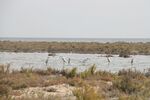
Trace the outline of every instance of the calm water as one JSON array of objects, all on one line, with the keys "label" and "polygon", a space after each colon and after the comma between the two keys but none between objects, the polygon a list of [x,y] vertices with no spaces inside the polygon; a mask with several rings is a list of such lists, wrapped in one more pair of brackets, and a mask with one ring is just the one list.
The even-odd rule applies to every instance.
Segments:
[{"label": "calm water", "polygon": [[[83,54],[61,53],[55,54],[57,55],[53,57],[49,57],[48,62],[48,64],[45,63],[48,56],[48,53],[20,53],[4,52],[0,52],[0,64],[11,64],[11,68],[14,69],[19,69],[22,67],[32,67],[37,68],[44,69],[49,66],[56,69],[62,69],[64,65],[65,68],[70,68],[77,67],[78,69],[78,71],[82,71],[94,64],[96,65],[97,69],[109,71],[113,72],[117,72],[122,69],[135,68],[138,70],[142,71],[145,69],[150,68],[150,56],[140,55],[133,56],[130,58],[121,58],[117,56],[119,55],[114,55],[114,57],[110,57],[110,63],[108,63],[108,61],[106,57],[103,56],[105,55],[99,54]],[[131,63],[131,59],[134,59],[133,66]],[[69,60],[70,58],[70,63],[68,62]]]},{"label": "calm water", "polygon": [[0,38],[1,41],[7,40],[12,41],[42,41],[53,42],[51,41],[60,42],[103,42],[101,43],[110,42],[150,42],[150,38]]}]

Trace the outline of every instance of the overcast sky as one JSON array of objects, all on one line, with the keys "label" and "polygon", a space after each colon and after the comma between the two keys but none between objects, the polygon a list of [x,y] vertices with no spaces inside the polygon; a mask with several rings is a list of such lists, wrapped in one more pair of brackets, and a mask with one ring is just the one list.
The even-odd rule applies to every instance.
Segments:
[{"label": "overcast sky", "polygon": [[63,37],[67,38],[71,37],[82,38],[150,38],[150,0],[0,0],[0,37],[52,37],[63,38]]}]

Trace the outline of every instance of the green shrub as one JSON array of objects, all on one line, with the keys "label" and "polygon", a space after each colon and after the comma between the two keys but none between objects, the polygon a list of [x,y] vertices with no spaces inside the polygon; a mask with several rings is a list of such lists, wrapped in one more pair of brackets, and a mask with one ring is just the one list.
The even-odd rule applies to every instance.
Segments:
[{"label": "green shrub", "polygon": [[77,76],[77,68],[73,68],[68,74],[67,76],[68,78],[72,78]]},{"label": "green shrub", "polygon": [[80,73],[80,77],[82,78],[86,78],[95,74],[96,70],[96,68],[95,64],[83,72]]},{"label": "green shrub", "polygon": [[89,74],[94,75],[96,70],[96,68],[95,64],[88,69]]}]

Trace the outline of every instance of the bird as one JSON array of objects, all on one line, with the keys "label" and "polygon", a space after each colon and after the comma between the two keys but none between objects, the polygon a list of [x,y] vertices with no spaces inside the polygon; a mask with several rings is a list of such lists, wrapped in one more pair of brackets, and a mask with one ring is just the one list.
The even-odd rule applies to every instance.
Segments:
[{"label": "bird", "polygon": [[108,56],[107,59],[108,63],[110,63],[110,60]]},{"label": "bird", "polygon": [[82,61],[80,61],[84,64],[90,59],[88,58],[87,58]]},{"label": "bird", "polygon": [[69,57],[68,62],[68,66],[71,62],[71,59]]},{"label": "bird", "polygon": [[65,58],[60,56],[60,57],[63,62],[63,67],[64,67],[66,62],[67,62]]},{"label": "bird", "polygon": [[134,59],[132,57],[131,61],[131,65],[133,65],[133,63]]},{"label": "bird", "polygon": [[49,56],[48,56],[45,62],[46,66],[47,66],[49,58]]},{"label": "bird", "polygon": [[61,57],[62,60],[65,64],[67,62],[64,57]]}]

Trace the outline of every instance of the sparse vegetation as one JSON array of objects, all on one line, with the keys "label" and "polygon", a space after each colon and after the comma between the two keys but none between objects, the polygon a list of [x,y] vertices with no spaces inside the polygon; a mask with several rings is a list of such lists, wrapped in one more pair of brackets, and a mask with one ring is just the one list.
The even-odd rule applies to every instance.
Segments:
[{"label": "sparse vegetation", "polygon": [[[117,73],[112,73],[104,71],[96,70],[96,66],[94,65],[90,67],[86,70],[83,72],[77,72],[77,71],[76,67],[70,70],[65,69],[67,70],[60,71],[52,69],[50,67],[45,70],[35,69],[31,68],[27,69],[23,68],[19,71],[12,71],[14,72],[8,71],[10,68],[6,65],[0,65],[1,67],[0,80],[0,99],[11,100],[10,96],[14,95],[12,94],[19,95],[19,93],[13,91],[16,91],[31,87],[42,87],[60,84],[68,84],[71,86],[75,87],[75,90],[73,90],[73,94],[74,94],[77,100],[107,100],[113,98],[117,98],[120,100],[136,100],[134,99],[141,100],[148,100],[150,97],[150,78],[143,73],[139,72],[136,70],[130,70],[132,69],[126,70],[122,70]],[[56,92],[54,91],[50,89],[50,92]],[[29,99],[30,100],[30,99],[34,100],[35,98],[34,97]],[[43,99],[45,97],[38,97]],[[48,100],[50,99],[46,99],[44,100]],[[3,69],[7,69],[7,72],[6,70]]]},{"label": "sparse vegetation", "polygon": [[126,50],[121,50],[119,54],[119,57],[129,58],[131,53],[129,49],[124,49]]},{"label": "sparse vegetation", "polygon": [[127,57],[131,54],[142,54],[149,55],[150,53],[150,42],[144,43],[138,42],[140,43],[127,43],[123,42],[107,43],[99,43],[91,42],[93,43],[81,42],[32,42],[12,41],[0,41],[0,51],[3,52],[47,52],[52,54],[52,56],[56,53],[71,53],[69,52],[78,53],[87,53],[108,54],[117,54],[123,57]]},{"label": "sparse vegetation", "polygon": [[76,96],[77,100],[104,100],[103,96],[101,95],[99,94],[101,93],[99,93],[92,87],[88,85],[83,86],[82,88],[78,88],[73,91],[73,94]]},{"label": "sparse vegetation", "polygon": [[8,96],[8,95],[11,90],[11,88],[9,86],[2,84],[0,86],[0,97],[3,96]]},{"label": "sparse vegetation", "polygon": [[77,68],[73,68],[68,74],[67,77],[72,78],[77,76]]},{"label": "sparse vegetation", "polygon": [[83,72],[80,73],[80,77],[82,78],[86,78],[92,75],[94,75],[94,74],[96,70],[96,66],[94,65],[92,66],[88,69]]}]

